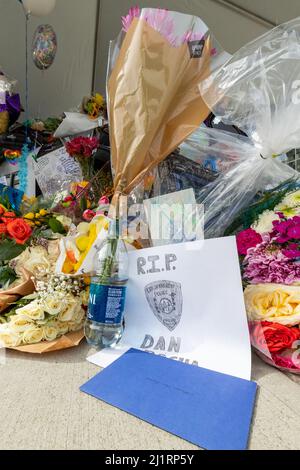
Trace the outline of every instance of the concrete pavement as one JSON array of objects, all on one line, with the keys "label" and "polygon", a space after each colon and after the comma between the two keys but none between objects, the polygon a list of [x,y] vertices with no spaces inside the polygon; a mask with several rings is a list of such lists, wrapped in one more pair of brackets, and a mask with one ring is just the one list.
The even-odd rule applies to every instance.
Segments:
[{"label": "concrete pavement", "polygon": [[[6,364],[0,366],[0,449],[48,449],[53,450],[58,449],[69,450],[75,449],[118,450],[197,450],[195,446],[139,420],[80,392],[79,387],[98,372],[100,369],[84,360],[89,353],[89,348],[85,343],[77,348],[41,356],[31,356],[8,350],[6,357]],[[250,442],[250,449],[300,450],[300,377],[284,374],[270,367],[254,355],[253,360],[253,378],[260,386]]]}]

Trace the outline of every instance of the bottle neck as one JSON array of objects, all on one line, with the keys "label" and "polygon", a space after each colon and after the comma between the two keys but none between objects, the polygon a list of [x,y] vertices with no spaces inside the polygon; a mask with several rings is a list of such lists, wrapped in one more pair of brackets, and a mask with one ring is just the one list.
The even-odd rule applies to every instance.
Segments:
[{"label": "bottle neck", "polygon": [[120,220],[117,218],[115,218],[110,221],[108,233],[108,239],[111,240],[119,239],[120,237]]}]

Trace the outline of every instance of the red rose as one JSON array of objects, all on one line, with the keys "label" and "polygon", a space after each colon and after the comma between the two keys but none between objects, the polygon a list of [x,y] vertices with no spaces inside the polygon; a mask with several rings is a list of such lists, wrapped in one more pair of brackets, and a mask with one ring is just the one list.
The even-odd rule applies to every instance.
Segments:
[{"label": "red rose", "polygon": [[0,223],[0,236],[3,234],[7,234],[7,228],[6,224],[2,223]]},{"label": "red rose", "polygon": [[17,218],[7,224],[7,230],[10,236],[15,240],[17,244],[21,244],[21,245],[25,244],[30,237],[32,233],[32,229],[29,224],[22,219],[18,218]]},{"label": "red rose", "polygon": [[2,216],[1,221],[7,225],[9,223],[14,219],[15,219],[16,215],[14,212],[6,212],[3,214],[3,218]]},{"label": "red rose", "polygon": [[286,327],[286,326],[280,324],[263,321],[255,323],[251,326],[251,337],[253,346],[263,352],[277,353],[286,349],[291,349],[295,341],[300,340],[300,330],[297,328]]},{"label": "red rose", "polygon": [[241,232],[236,236],[237,242],[238,251],[239,255],[245,255],[246,257],[249,248],[255,247],[262,242],[262,238],[260,234],[258,234],[255,230],[251,229],[248,229]]},{"label": "red rose", "polygon": [[99,142],[98,138],[80,137],[76,137],[66,144],[66,149],[70,156],[75,157],[80,157],[90,158],[95,150],[99,147]]}]

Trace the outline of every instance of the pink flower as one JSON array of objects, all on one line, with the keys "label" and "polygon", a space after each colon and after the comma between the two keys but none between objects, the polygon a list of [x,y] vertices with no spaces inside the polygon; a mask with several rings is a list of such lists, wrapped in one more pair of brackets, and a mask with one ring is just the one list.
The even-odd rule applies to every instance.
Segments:
[{"label": "pink flower", "polygon": [[89,158],[93,155],[94,151],[98,148],[99,144],[99,139],[97,138],[80,137],[76,137],[66,144],[66,149],[70,156],[75,158],[76,157],[82,157]]},{"label": "pink flower", "polygon": [[140,16],[141,11],[139,7],[137,6],[133,6],[135,7],[130,8],[128,15],[123,17],[122,18],[123,31],[127,32],[129,29],[132,23],[135,18],[139,18]]},{"label": "pink flower", "polygon": [[274,231],[274,235],[278,243],[283,244],[287,242],[292,239],[300,239],[300,216],[296,216],[288,220],[280,221],[273,221]]},{"label": "pink flower", "polygon": [[190,42],[199,41],[204,40],[204,36],[205,37],[203,33],[199,33],[191,31],[187,31],[183,36],[181,39],[181,44],[187,43]]},{"label": "pink flower", "polygon": [[151,9],[147,15],[144,19],[149,25],[163,36],[169,41],[171,45],[177,46],[178,39],[175,35],[174,30],[175,32],[175,24],[173,19],[168,10],[164,9]]},{"label": "pink flower", "polygon": [[274,355],[273,354],[272,358],[276,366],[286,369],[299,370],[300,370],[300,360],[298,364],[296,364],[294,363],[291,357],[276,355],[278,354]]},{"label": "pink flower", "polygon": [[106,206],[110,204],[108,197],[105,196],[101,198],[98,203],[98,206],[104,206],[102,205]]},{"label": "pink flower", "polygon": [[294,243],[293,245],[289,245],[287,249],[283,249],[282,251],[283,255],[290,259],[295,259],[300,258],[300,252],[297,244],[295,248],[294,249]]},{"label": "pink flower", "polygon": [[257,246],[248,250],[248,254],[244,261],[244,270],[243,275],[244,279],[254,284],[267,283],[285,284],[290,285],[300,280],[300,265],[294,262],[283,254],[282,250],[273,243],[266,241]]},{"label": "pink flower", "polygon": [[247,229],[237,235],[237,243],[238,251],[239,255],[247,255],[248,249],[249,249],[256,246],[262,242],[262,238],[260,234],[258,234],[255,230],[251,229]]},{"label": "pink flower", "polygon": [[96,215],[96,213],[94,211],[90,210],[86,210],[83,214],[83,218],[85,221],[90,222],[93,220]]}]

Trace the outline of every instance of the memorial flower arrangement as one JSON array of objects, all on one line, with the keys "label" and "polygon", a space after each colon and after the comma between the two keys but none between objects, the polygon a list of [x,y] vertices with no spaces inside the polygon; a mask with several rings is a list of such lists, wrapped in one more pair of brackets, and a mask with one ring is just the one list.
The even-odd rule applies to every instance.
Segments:
[{"label": "memorial flower arrangement", "polygon": [[[252,345],[265,360],[273,365],[300,374],[300,190],[297,189],[286,193],[274,207],[270,207],[257,215],[250,228],[243,230],[237,234],[237,244],[242,266],[243,279],[245,287],[244,295],[246,308],[249,322]],[[259,204],[254,209],[259,210]]]},{"label": "memorial flower arrangement", "polygon": [[36,281],[36,293],[26,297],[22,298],[6,316],[7,321],[0,324],[0,343],[6,347],[13,348],[23,345],[40,343],[43,341],[53,341],[62,336],[70,332],[74,332],[82,329],[85,316],[85,308],[87,304],[87,293],[86,288],[82,281],[62,276],[54,276],[51,270],[45,270],[40,281]]}]

